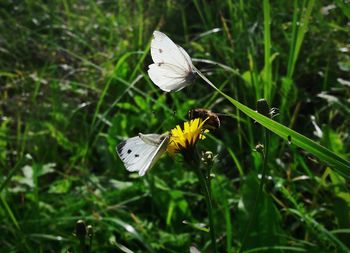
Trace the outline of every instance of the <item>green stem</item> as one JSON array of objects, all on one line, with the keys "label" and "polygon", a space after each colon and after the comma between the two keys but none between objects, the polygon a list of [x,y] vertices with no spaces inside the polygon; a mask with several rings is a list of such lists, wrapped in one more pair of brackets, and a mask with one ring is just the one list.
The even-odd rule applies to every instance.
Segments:
[{"label": "green stem", "polygon": [[264,150],[262,154],[263,160],[263,165],[262,169],[260,182],[258,192],[254,203],[253,212],[252,216],[249,222],[245,232],[244,235],[241,248],[239,252],[242,252],[244,249],[245,243],[252,225],[256,218],[257,214],[258,207],[258,203],[262,193],[266,175],[267,171],[267,161],[269,149],[269,141],[270,135],[269,131],[265,128],[264,129]]},{"label": "green stem", "polygon": [[79,242],[80,253],[84,253],[87,252],[85,242],[85,238],[80,238],[79,240],[80,244]]},{"label": "green stem", "polygon": [[208,213],[209,221],[209,225],[210,231],[209,229],[212,244],[212,248],[214,253],[217,253],[216,239],[214,225],[214,220],[212,202],[211,196],[210,177],[210,169],[208,164],[208,168],[205,168],[208,173],[205,175],[202,171],[201,161],[200,156],[197,149],[195,147],[193,150],[189,150],[185,153],[182,155],[184,155],[184,159],[188,166],[195,171],[200,182],[201,188],[204,195]]},{"label": "green stem", "polygon": [[211,195],[210,178],[211,177],[205,177],[202,172],[200,166],[197,166],[197,172],[198,178],[199,178],[203,193],[204,194],[208,212],[209,219],[210,235],[212,243],[213,252],[217,253],[216,239],[214,225],[214,221]]}]

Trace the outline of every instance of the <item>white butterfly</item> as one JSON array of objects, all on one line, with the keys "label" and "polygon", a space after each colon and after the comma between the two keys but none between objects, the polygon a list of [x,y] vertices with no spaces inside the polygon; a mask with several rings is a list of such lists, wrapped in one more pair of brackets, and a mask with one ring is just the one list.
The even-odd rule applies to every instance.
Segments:
[{"label": "white butterfly", "polygon": [[148,74],[150,78],[158,87],[164,91],[168,92],[173,91],[178,91],[182,89],[191,83],[194,79],[196,71],[193,65],[190,57],[185,50],[181,47],[177,45],[168,37],[163,33],[158,31],[154,31],[153,35],[154,37],[151,43],[151,56],[154,63],[149,66]]},{"label": "white butterfly", "polygon": [[169,142],[170,136],[168,133],[163,135],[155,134],[143,134],[139,133],[139,135],[135,137],[130,138],[120,143],[116,148],[118,154],[120,158],[123,162],[127,170],[132,172],[137,171],[141,177],[151,168],[162,155],[166,150]]},{"label": "white butterfly", "polygon": [[201,253],[196,247],[192,246],[190,248],[190,253]]}]

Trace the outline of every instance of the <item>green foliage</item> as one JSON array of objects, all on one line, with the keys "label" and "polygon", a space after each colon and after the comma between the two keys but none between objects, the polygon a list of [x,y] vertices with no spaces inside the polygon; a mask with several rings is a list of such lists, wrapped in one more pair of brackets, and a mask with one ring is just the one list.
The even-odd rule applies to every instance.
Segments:
[{"label": "green foliage", "polygon": [[[185,119],[189,109],[204,107],[220,113],[221,127],[202,142],[200,148],[217,154],[211,186],[215,227],[219,252],[323,252],[348,252],[350,248],[350,196],[349,192],[350,124],[349,83],[350,61],[348,37],[350,7],[342,0],[329,3],[313,0],[265,1],[154,1],[74,1],[4,1],[0,10],[0,208],[1,227],[0,252],[82,252],[81,242],[75,234],[75,223],[82,218],[93,230],[91,252],[189,252],[190,245],[194,245],[203,252],[211,252],[208,214],[196,174],[184,167],[180,157],[165,157],[143,178],[126,171],[114,149],[119,142],[138,133],[161,133],[169,130]],[[194,58],[194,63],[221,91],[215,91],[199,78],[194,84],[177,93],[164,94],[148,78],[147,67],[150,62],[149,48],[152,32],[157,29],[165,32]],[[267,176],[263,193],[257,198],[263,160],[254,147],[265,140],[262,125],[281,136],[271,135],[267,163]],[[255,112],[256,100],[266,97],[270,105],[279,109],[279,114],[271,120]]]}]

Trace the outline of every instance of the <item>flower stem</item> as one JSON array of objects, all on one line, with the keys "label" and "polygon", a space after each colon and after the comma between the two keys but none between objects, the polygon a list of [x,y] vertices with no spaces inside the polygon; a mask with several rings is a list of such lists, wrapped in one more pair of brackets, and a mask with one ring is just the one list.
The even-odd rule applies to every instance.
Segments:
[{"label": "flower stem", "polygon": [[267,169],[267,162],[269,147],[269,143],[270,135],[269,131],[265,128],[263,129],[264,133],[264,150],[262,154],[263,160],[263,165],[262,169],[260,182],[253,209],[253,213],[247,226],[244,235],[239,253],[240,252],[244,251],[245,243],[252,225],[255,220],[257,215],[258,205],[259,200],[261,197],[265,180]]},{"label": "flower stem", "polygon": [[197,166],[197,175],[200,181],[201,186],[203,193],[204,194],[208,212],[209,219],[210,235],[212,244],[213,252],[215,253],[217,252],[216,239],[214,225],[214,221],[212,204],[211,193],[210,181],[210,177],[206,177],[202,172],[200,166]]}]

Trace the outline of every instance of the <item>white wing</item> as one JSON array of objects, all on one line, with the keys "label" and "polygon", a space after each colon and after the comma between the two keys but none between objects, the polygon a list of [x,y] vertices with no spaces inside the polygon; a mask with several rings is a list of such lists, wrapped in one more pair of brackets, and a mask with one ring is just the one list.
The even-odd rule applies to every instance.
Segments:
[{"label": "white wing", "polygon": [[153,32],[154,37],[151,43],[151,54],[154,64],[151,64],[149,67],[148,73],[152,81],[161,89],[168,92],[173,91],[178,91],[190,84],[194,78],[195,74],[195,70],[190,57],[184,49],[177,45],[169,38],[165,34],[158,31]]},{"label": "white wing", "polygon": [[[150,169],[161,156],[165,152],[167,145],[169,141],[169,136],[160,135],[156,134],[148,134],[142,139],[139,136],[133,137],[124,141],[117,146],[117,152],[119,156],[123,162],[125,166],[128,171],[138,171],[139,175],[142,176]],[[145,142],[143,139],[149,139],[155,141],[149,141]]]},{"label": "white wing", "polygon": [[150,78],[158,87],[164,91],[168,92],[172,91],[176,91],[180,90],[189,84],[191,83],[187,81],[188,75],[188,73],[183,70],[175,65],[172,65],[164,63],[157,63],[149,65],[149,67],[148,74]]},{"label": "white wing", "polygon": [[151,55],[154,63],[165,63],[177,66],[185,71],[192,71],[192,63],[191,59],[185,50],[181,47],[177,45],[168,37],[163,33],[158,31],[154,31],[153,35],[154,37],[151,42]]},{"label": "white wing", "polygon": [[201,253],[196,247],[192,246],[190,248],[190,253]]}]

